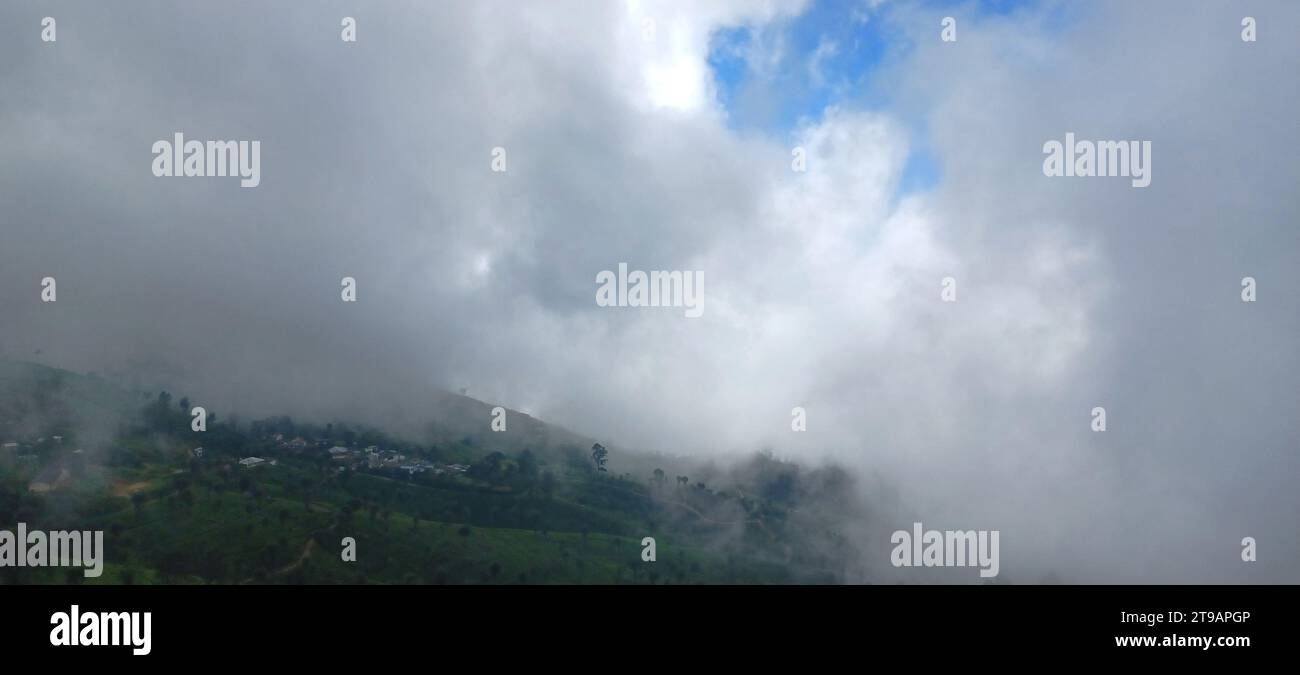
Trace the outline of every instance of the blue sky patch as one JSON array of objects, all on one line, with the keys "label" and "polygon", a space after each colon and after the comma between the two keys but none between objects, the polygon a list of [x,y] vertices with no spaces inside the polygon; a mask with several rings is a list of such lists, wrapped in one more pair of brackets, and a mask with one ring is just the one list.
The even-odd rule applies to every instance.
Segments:
[{"label": "blue sky patch", "polygon": [[[905,58],[912,48],[903,29],[889,20],[889,2],[873,10],[868,3],[839,0],[815,0],[802,14],[764,27],[736,26],[716,31],[712,36],[708,61],[715,81],[717,99],[727,113],[729,127],[741,131],[753,131],[791,139],[801,125],[819,123],[827,106],[889,111],[889,94],[872,87],[872,77],[881,67]],[[899,187],[900,195],[931,188],[941,179],[939,167],[931,151],[922,120],[899,120],[911,126],[911,154],[907,160]],[[924,5],[938,9],[948,8],[981,18],[1001,16],[1039,4],[1037,0],[928,0]]]}]

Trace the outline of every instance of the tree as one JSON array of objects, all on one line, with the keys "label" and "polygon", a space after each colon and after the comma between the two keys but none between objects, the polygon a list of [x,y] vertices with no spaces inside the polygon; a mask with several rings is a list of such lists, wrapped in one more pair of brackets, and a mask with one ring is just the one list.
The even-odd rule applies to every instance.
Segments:
[{"label": "tree", "polygon": [[485,456],[479,461],[472,464],[467,472],[469,476],[489,482],[498,483],[504,476],[503,464],[507,457],[497,450]]},{"label": "tree", "polygon": [[598,471],[605,472],[606,470],[604,466],[607,460],[608,452],[601,444],[597,443],[592,446],[591,456]]},{"label": "tree", "polygon": [[312,511],[312,490],[313,486],[312,479],[305,477],[299,484],[303,490],[303,511]]},{"label": "tree", "polygon": [[524,449],[517,460],[519,474],[524,477],[530,479],[537,476],[539,465],[535,455],[528,449]]},{"label": "tree", "polygon": [[540,488],[544,496],[549,499],[553,496],[556,485],[556,479],[554,475],[551,471],[547,470],[542,475],[540,484]]},{"label": "tree", "polygon": [[653,472],[653,480],[657,487],[662,488],[666,480],[666,476],[664,471],[660,468],[656,468]]},{"label": "tree", "polygon": [[538,484],[540,471],[538,460],[532,451],[525,448],[519,456],[515,463],[516,471],[515,481],[526,496],[531,496]]}]

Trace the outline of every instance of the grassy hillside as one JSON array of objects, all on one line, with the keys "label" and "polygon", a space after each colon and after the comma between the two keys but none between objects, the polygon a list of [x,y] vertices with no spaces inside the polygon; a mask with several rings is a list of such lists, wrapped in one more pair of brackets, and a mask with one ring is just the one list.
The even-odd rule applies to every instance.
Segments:
[{"label": "grassy hillside", "polygon": [[[240,423],[209,419],[206,431],[191,430],[188,402],[163,392],[130,392],[100,379],[28,364],[0,362],[0,440],[11,445],[0,451],[0,529],[104,530],[107,563],[102,578],[84,579],[80,569],[0,568],[0,583],[768,583],[834,582],[852,578],[853,545],[836,524],[855,512],[848,476],[832,468],[810,471],[760,455],[734,468],[711,470],[712,486],[678,473],[691,467],[616,476],[599,469],[582,437],[529,418],[514,434],[497,438],[489,431],[461,437],[445,421],[464,415],[486,421],[482,403],[450,395],[438,415],[444,422],[438,441],[417,443],[344,422],[302,424],[281,416]],[[644,537],[655,538],[656,561],[642,560]],[[345,537],[355,542],[355,560],[343,560]],[[627,466],[649,466],[644,456]]]}]

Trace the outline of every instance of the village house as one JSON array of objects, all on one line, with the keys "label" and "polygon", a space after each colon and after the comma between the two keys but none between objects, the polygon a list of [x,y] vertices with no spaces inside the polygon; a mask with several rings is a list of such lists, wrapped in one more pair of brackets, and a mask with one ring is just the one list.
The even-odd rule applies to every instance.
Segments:
[{"label": "village house", "polygon": [[61,465],[52,464],[44,469],[29,483],[28,490],[33,493],[42,494],[65,488],[72,483],[70,472]]},{"label": "village house", "polygon": [[409,464],[405,464],[399,467],[402,470],[407,472],[412,475],[426,471],[437,471],[435,465],[423,460],[417,460]]}]

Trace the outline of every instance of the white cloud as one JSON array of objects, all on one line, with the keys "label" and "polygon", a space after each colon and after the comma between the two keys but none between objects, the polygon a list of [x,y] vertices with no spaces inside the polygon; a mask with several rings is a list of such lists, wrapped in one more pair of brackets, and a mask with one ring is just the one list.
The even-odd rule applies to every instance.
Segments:
[{"label": "white cloud", "polygon": [[[895,90],[898,108],[867,113],[838,107],[797,135],[809,153],[807,173],[792,172],[785,142],[730,131],[709,89],[708,36],[721,25],[754,24],[755,65],[782,49],[764,23],[800,10],[801,3],[437,3],[369,13],[354,50],[320,38],[315,8],[286,6],[284,21],[259,26],[229,8],[206,7],[201,18],[160,9],[154,24],[137,25],[96,4],[78,5],[80,23],[114,29],[59,43],[59,61],[39,61],[14,40],[0,45],[6,148],[0,160],[0,197],[11,211],[0,276],[7,353],[28,355],[38,346],[61,366],[103,370],[142,358],[181,366],[178,387],[199,387],[216,408],[418,416],[429,388],[469,386],[474,394],[622,444],[703,455],[773,446],[802,460],[831,455],[892,477],[920,519],[1003,530],[1007,576],[1057,569],[1069,579],[1294,579],[1300,547],[1284,521],[1297,503],[1284,478],[1294,475],[1295,401],[1295,319],[1295,168],[1282,149],[1295,146],[1295,88],[1277,87],[1295,60],[1295,41],[1215,42],[1223,11],[1200,7],[1166,14],[1102,2],[1064,36],[1047,31],[1029,15],[965,22],[960,44],[939,46],[930,14],[894,17],[916,31],[917,53],[880,81]],[[210,182],[162,187],[147,174],[149,143],[176,130],[262,138],[264,185],[235,195]],[[1155,137],[1154,185],[1137,192],[1102,182],[1046,182],[1039,169],[1041,141],[1067,130]],[[704,270],[706,315],[596,308],[594,274],[624,261],[643,268]],[[944,179],[932,192],[897,200],[911,117],[928,121]],[[1244,576],[1230,556],[1200,565],[1208,538],[1226,542],[1242,530],[1271,537],[1276,558]],[[51,269],[60,276],[60,314],[33,311],[26,289]],[[1250,272],[1265,283],[1255,315],[1232,314],[1235,280]],[[340,269],[358,278],[360,301],[343,316],[336,301]],[[1087,431],[1087,410],[1106,401],[1114,428],[1102,441]],[[787,418],[793,404],[809,408],[809,433],[791,439]],[[509,172],[489,172],[490,147],[508,148]],[[957,278],[958,303],[939,302],[939,280]],[[1296,9],[1280,6],[1269,21],[1295,26]],[[41,140],[54,128],[78,143],[52,146]],[[643,18],[655,19],[655,40],[643,40]],[[174,29],[201,20],[207,31]]]}]

